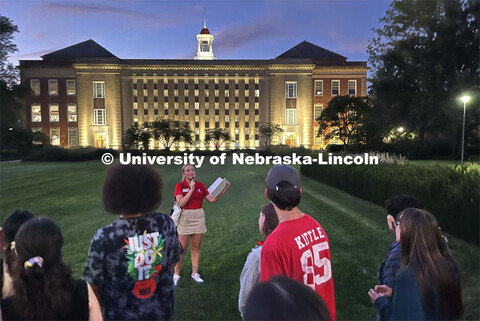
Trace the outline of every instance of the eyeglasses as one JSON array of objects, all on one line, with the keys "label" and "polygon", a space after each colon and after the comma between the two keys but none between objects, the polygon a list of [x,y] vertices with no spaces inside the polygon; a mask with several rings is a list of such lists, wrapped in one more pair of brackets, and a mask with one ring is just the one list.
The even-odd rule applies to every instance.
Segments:
[{"label": "eyeglasses", "polygon": [[400,225],[400,221],[392,221],[392,228],[394,228],[394,229]]}]

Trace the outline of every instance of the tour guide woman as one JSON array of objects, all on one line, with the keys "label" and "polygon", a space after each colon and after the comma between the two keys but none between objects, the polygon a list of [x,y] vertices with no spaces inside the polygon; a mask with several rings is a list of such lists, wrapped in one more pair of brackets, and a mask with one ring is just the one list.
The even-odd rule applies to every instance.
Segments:
[{"label": "tour guide woman", "polygon": [[173,279],[176,286],[180,276],[180,272],[183,261],[188,245],[191,238],[191,250],[192,272],[191,276],[193,280],[199,283],[205,282],[198,273],[199,262],[200,258],[200,247],[203,235],[206,231],[205,218],[205,214],[202,206],[204,197],[209,203],[215,203],[229,187],[231,183],[228,183],[223,191],[219,194],[217,198],[213,198],[209,193],[204,184],[195,180],[195,170],[192,165],[188,164],[182,167],[182,182],[176,184],[175,191],[175,198],[182,210],[177,227],[179,237],[183,250],[180,261],[175,265]]}]

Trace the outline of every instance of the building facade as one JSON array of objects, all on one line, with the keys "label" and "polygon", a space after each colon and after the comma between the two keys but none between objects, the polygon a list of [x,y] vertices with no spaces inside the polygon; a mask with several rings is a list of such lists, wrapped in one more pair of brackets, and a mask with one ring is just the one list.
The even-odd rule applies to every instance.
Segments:
[{"label": "building facade", "polygon": [[315,121],[331,98],[337,95],[366,95],[366,62],[347,62],[345,57],[304,41],[276,58],[265,60],[218,60],[213,53],[213,36],[205,26],[197,37],[198,49],[197,56],[190,60],[120,59],[92,40],[86,41],[42,56],[42,60],[20,60],[21,81],[32,89],[31,95],[26,98],[26,127],[36,131],[42,131],[50,137],[51,144],[66,147],[89,146],[100,148],[120,148],[124,131],[135,124],[142,125],[161,117],[188,122],[194,133],[197,145],[191,146],[180,143],[174,146],[178,149],[190,148],[211,149],[214,143],[203,143],[205,131],[210,128],[228,128],[235,140],[224,148],[260,148],[259,125],[263,122],[271,122],[279,125],[285,130],[271,143],[316,149],[323,148],[329,143],[317,136],[318,125]]}]

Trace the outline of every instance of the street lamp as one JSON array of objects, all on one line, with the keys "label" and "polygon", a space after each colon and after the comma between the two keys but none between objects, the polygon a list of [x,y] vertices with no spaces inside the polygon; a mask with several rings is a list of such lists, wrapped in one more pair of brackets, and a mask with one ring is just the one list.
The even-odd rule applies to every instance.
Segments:
[{"label": "street lamp", "polygon": [[460,98],[464,104],[463,113],[463,120],[462,137],[461,156],[461,166],[463,166],[464,158],[464,148],[465,130],[465,121],[466,107],[466,103],[470,100],[470,96],[466,95],[465,95]]}]

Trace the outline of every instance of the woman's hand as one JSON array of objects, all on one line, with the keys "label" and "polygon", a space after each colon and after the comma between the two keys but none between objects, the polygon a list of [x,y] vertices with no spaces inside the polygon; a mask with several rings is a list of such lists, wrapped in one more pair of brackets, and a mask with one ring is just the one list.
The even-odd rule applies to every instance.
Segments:
[{"label": "woman's hand", "polygon": [[374,289],[370,289],[368,292],[368,294],[370,298],[372,303],[376,303],[375,302],[379,297],[384,296],[385,296],[384,294],[376,292]]},{"label": "woman's hand", "polygon": [[382,293],[384,296],[391,297],[393,293],[393,289],[390,287],[386,285],[376,285],[375,287],[375,291],[378,293]]},{"label": "woman's hand", "polygon": [[385,296],[390,297],[391,297],[393,292],[392,288],[389,287],[385,285],[377,285],[376,284],[375,289],[370,289],[368,292],[368,294],[373,304],[379,297]]},{"label": "woman's hand", "polygon": [[195,179],[192,179],[190,182],[189,186],[191,191],[193,191],[195,187]]}]

